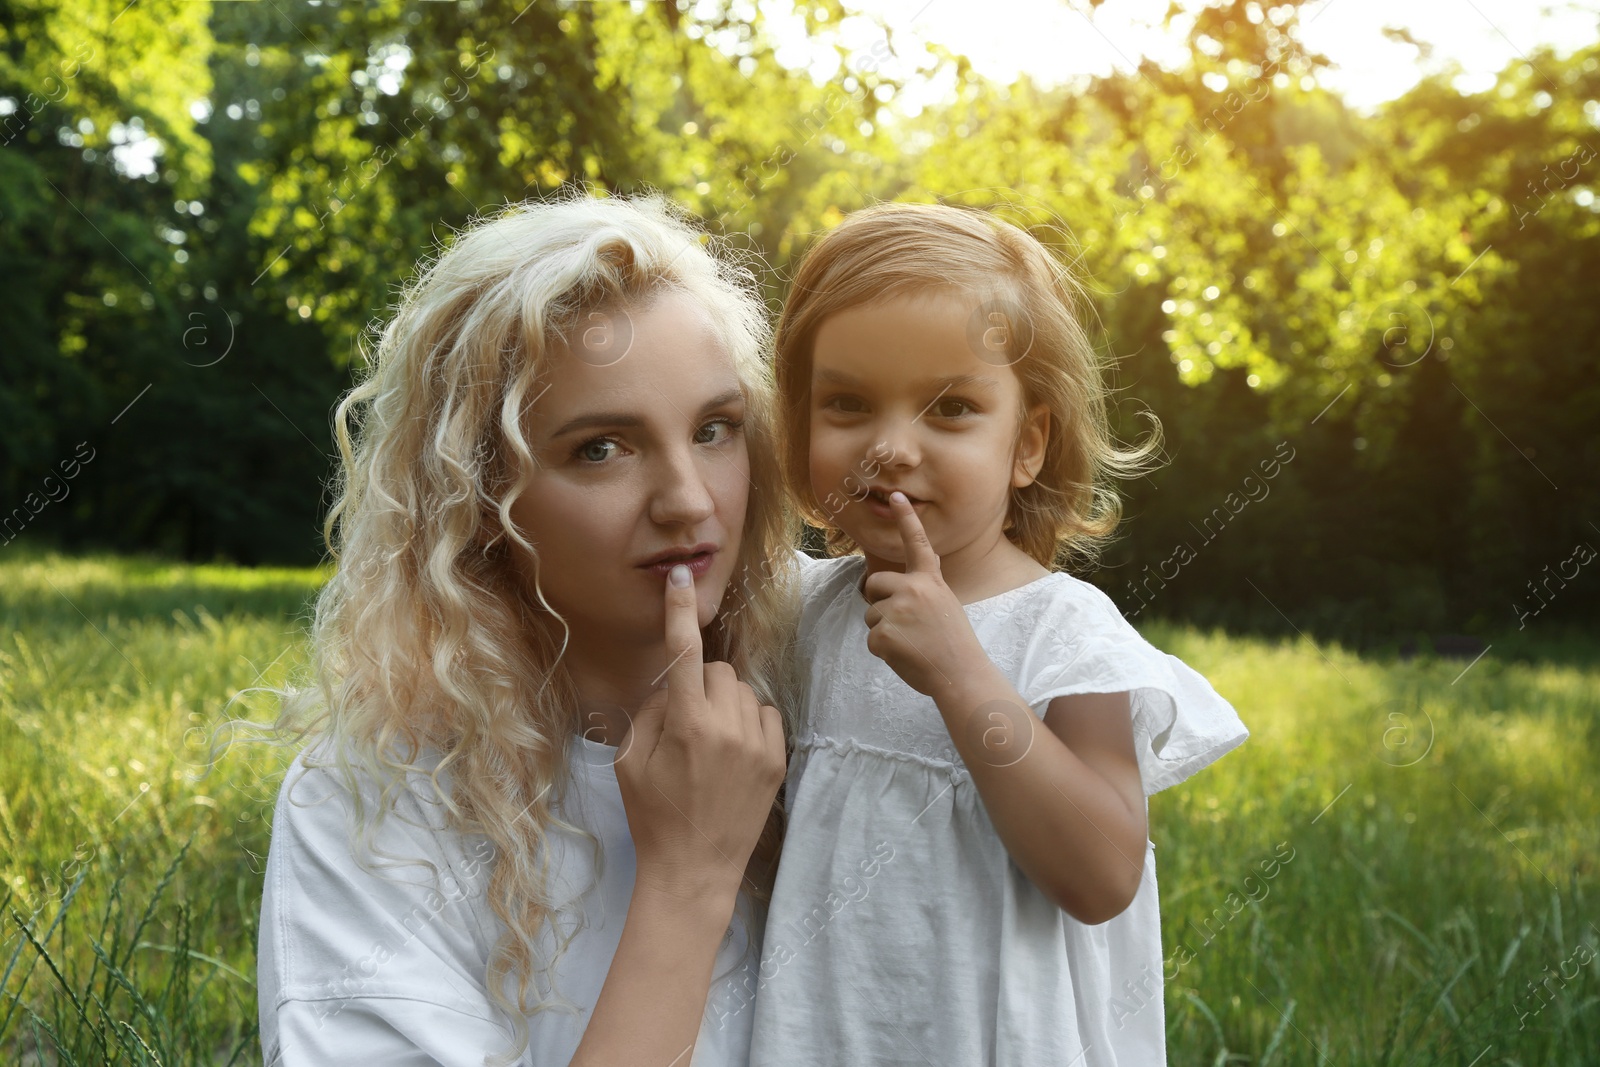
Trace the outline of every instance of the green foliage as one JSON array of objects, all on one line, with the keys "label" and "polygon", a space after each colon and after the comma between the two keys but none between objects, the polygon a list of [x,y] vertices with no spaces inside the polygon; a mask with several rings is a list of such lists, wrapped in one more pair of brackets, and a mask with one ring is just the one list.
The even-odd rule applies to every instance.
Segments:
[{"label": "green foliage", "polygon": [[259,199],[249,227],[265,249],[289,251],[266,267],[261,294],[282,294],[328,328],[335,360],[349,360],[370,316],[382,313],[413,262],[430,254],[447,232],[497,207],[580,183],[602,193],[663,189],[731,235],[780,235],[804,196],[790,187],[807,174],[823,172],[824,138],[864,145],[852,109],[870,119],[876,78],[851,91],[838,79],[822,87],[778,64],[760,22],[698,12],[694,22],[659,4],[643,10],[622,4],[530,5],[509,21],[499,9],[474,5],[414,5],[393,3],[299,11],[294,28],[280,22],[264,27],[248,12],[218,31],[219,44],[257,57],[249,82],[285,88],[277,103],[264,103],[259,131],[269,150],[238,165]]},{"label": "green foliage", "polygon": [[[1117,376],[1119,432],[1138,437],[1144,408],[1163,419],[1172,462],[1156,477],[1126,487],[1130,525],[1095,577],[1130,611],[1305,628],[1372,643],[1412,630],[1485,631],[1539,609],[1540,624],[1592,616],[1600,586],[1588,572],[1546,586],[1545,571],[1597,537],[1600,312],[1587,290],[1600,260],[1594,148],[1600,121],[1600,46],[1530,53],[1475,96],[1436,76],[1372,113],[1354,113],[1316,83],[1326,60],[1300,43],[1300,3],[1197,2],[1187,66],[1089,78],[1062,89],[984,83],[959,56],[932,50],[922,70],[955,75],[953,98],[913,116],[901,104],[900,44],[850,48],[841,2],[805,7],[806,26],[839,60],[825,77],[783,66],[764,14],[753,4],[538,3],[512,13],[484,4],[0,3],[0,95],[15,102],[0,120],[0,275],[13,309],[0,381],[0,524],[46,543],[156,550],[190,559],[316,561],[331,465],[328,415],[415,264],[471,219],[578,183],[602,194],[662,189],[747,253],[775,308],[798,255],[847,211],[885,198],[942,199],[994,208],[1051,241],[1086,279]],[[1265,458],[1284,442],[1296,456],[1262,499],[1238,508]],[[136,178],[120,163],[142,131],[163,147],[153,172]],[[58,469],[81,447],[98,456],[62,497]]]},{"label": "green foliage", "polygon": [[[1119,366],[1121,434],[1139,436],[1145,407],[1163,420],[1172,462],[1152,479],[1125,487],[1132,523],[1095,578],[1129,610],[1258,625],[1311,627],[1369,644],[1409,630],[1485,631],[1552,600],[1550,617],[1592,618],[1600,583],[1579,573],[1543,590],[1541,570],[1600,538],[1600,488],[1593,478],[1600,386],[1592,372],[1600,325],[1584,287],[1598,250],[1593,138],[1600,109],[1600,46],[1561,58],[1545,50],[1506,70],[1493,90],[1467,98],[1436,78],[1370,116],[1353,113],[1314,82],[1323,59],[1299,47],[1295,7],[1224,3],[1207,9],[1191,34],[1193,64],[1175,73],[1153,67],[1057,91],[968,81],[956,102],[916,124],[892,196],[951,200],[993,208],[1055,246],[1092,289],[1107,351]],[[1258,468],[1282,443],[1296,458],[1270,486]]]},{"label": "green foliage", "polygon": [[[1567,573],[1577,544],[1600,546],[1600,380],[1598,376],[1600,46],[1528,54],[1477,95],[1436,76],[1371,114],[1351,111],[1316,82],[1325,60],[1299,44],[1299,5],[1216,0],[1199,12],[1186,67],[1085,80],[1066,89],[983,83],[958,56],[933,52],[926,63],[955,73],[954,98],[911,117],[883,50],[846,48],[838,1],[805,7],[807,27],[840,58],[826,79],[783,67],[761,13],[744,3],[535,3],[519,13],[480,4],[209,4],[170,0],[0,0],[0,280],[9,308],[0,384],[0,740],[8,772],[0,789],[0,1049],[19,1062],[255,1062],[253,948],[272,788],[285,754],[241,745],[197,779],[227,700],[304,662],[303,614],[325,571],[178,565],[161,560],[316,561],[334,403],[412,266],[471,218],[578,183],[604,194],[660,188],[749,254],[775,302],[798,254],[848,211],[879,199],[942,199],[990,207],[1047,239],[1087,282],[1116,379],[1118,432],[1138,437],[1144,408],[1163,420],[1171,463],[1127,488],[1129,525],[1094,577],[1164,646],[1214,679],[1255,733],[1239,754],[1152,804],[1169,955],[1206,924],[1279,841],[1297,850],[1262,900],[1241,907],[1167,983],[1173,1063],[1581,1063],[1597,1044],[1593,969],[1536,1003],[1529,986],[1598,936],[1582,884],[1594,874],[1600,669],[1589,621],[1600,599],[1594,567]],[[1395,642],[1418,631],[1474,631],[1494,646],[1478,663],[1393,659]],[[49,543],[150,551],[146,557],[41,555]],[[1285,635],[1250,639],[1154,620],[1158,615]],[[129,170],[143,136],[161,144],[148,174]],[[1407,764],[1425,723],[1431,748]]]}]

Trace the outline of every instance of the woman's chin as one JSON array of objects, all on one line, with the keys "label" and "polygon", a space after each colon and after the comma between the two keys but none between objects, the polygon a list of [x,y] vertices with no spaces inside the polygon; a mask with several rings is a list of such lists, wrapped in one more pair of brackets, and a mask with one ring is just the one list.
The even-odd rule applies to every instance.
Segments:
[{"label": "woman's chin", "polygon": [[697,587],[698,617],[702,629],[710,625],[720,611],[733,606],[728,594],[728,583],[725,577],[714,585],[709,580],[703,585]]}]

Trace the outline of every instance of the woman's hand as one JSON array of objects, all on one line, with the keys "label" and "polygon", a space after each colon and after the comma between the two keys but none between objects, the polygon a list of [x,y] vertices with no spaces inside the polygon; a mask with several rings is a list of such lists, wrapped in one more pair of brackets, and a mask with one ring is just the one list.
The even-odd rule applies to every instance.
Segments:
[{"label": "woman's hand", "polygon": [[618,1067],[640,1064],[686,1064],[691,1059],[705,1012],[717,953],[729,928],[740,883],[786,771],[782,720],[776,709],[762,705],[726,662],[703,663],[696,594],[688,567],[673,568],[683,585],[666,582],[667,688],[651,695],[634,716],[615,766],[637,860],[635,884],[621,938],[573,1063],[574,1067]]},{"label": "woman's hand", "polygon": [[634,716],[616,770],[637,858],[638,882],[688,901],[726,892],[730,907],[786,771],[782,718],[776,708],[761,705],[751,687],[737,678],[731,665],[723,662],[704,663],[693,577],[686,566],[673,569],[665,588],[665,637],[670,660],[666,688],[651,695]]}]

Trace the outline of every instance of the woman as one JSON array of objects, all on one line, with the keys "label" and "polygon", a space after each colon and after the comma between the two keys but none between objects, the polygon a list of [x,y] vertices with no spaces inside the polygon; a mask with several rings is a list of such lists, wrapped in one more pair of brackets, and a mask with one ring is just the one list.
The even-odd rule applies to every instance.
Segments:
[{"label": "woman", "polygon": [[790,533],[772,440],[766,318],[747,276],[710,255],[698,234],[658,200],[576,199],[517,207],[464,233],[408,288],[365,376],[336,411],[342,470],[325,532],[339,567],[318,601],[312,636],[314,685],[287,692],[282,728],[309,739],[279,793],[263,900],[258,969],[263,1049],[268,1063],[323,1063],[744,1064],[763,906],[783,832],[778,792],[793,725],[785,678],[792,604]]}]

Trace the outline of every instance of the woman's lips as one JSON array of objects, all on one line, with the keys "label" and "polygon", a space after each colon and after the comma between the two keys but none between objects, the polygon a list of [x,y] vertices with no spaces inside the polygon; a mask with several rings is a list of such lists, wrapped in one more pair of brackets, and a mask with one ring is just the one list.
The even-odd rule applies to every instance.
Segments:
[{"label": "woman's lips", "polygon": [[704,576],[709,570],[717,553],[713,551],[698,553],[692,556],[665,560],[653,564],[645,565],[640,569],[646,570],[664,580],[674,566],[681,564],[687,566],[693,576],[697,579]]}]

